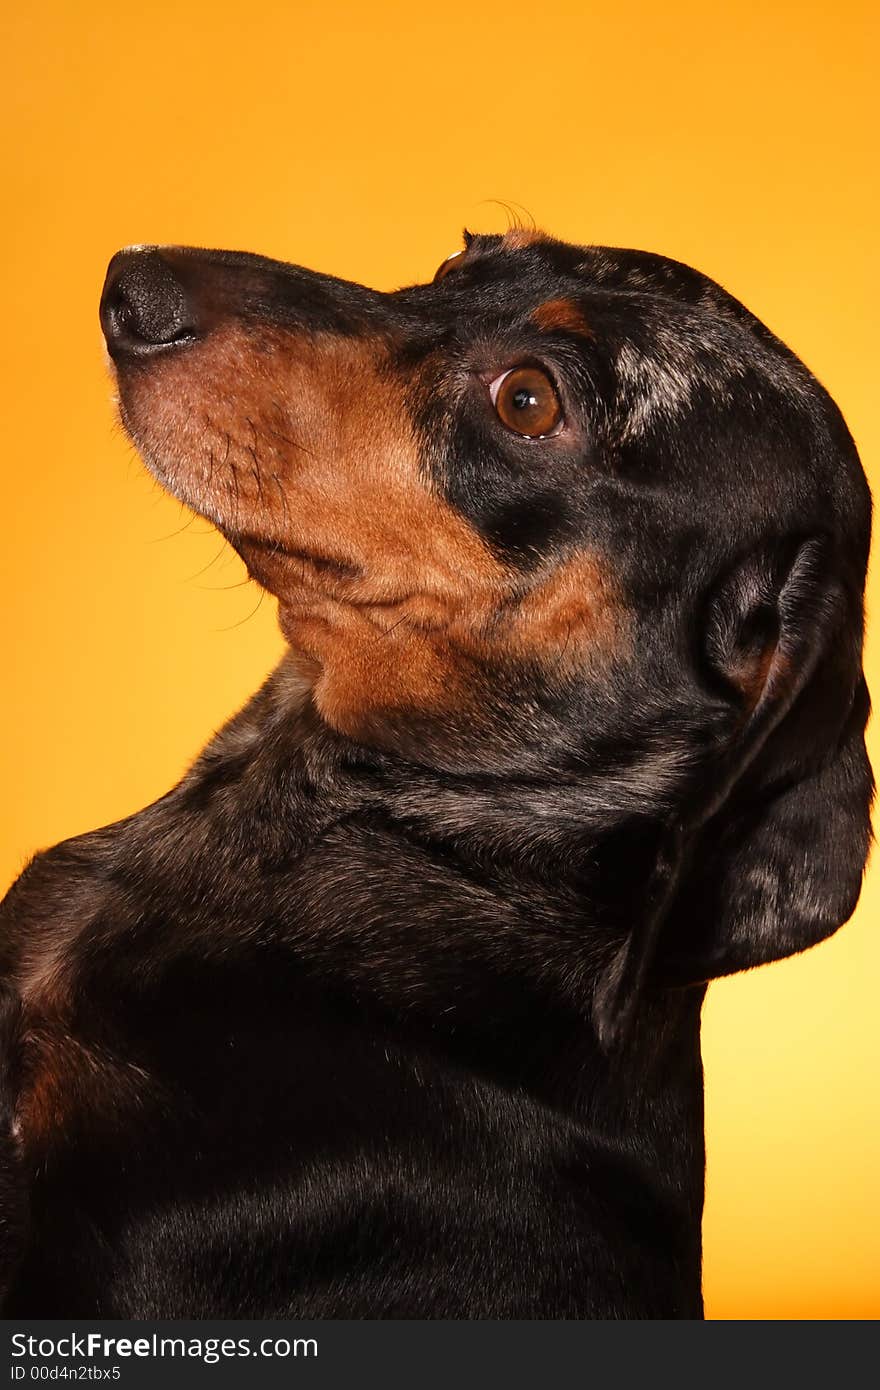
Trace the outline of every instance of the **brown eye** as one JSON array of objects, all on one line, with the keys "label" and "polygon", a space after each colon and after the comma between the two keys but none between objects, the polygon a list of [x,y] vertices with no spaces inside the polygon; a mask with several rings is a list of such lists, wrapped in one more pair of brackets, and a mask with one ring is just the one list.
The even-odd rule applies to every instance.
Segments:
[{"label": "brown eye", "polygon": [[549,376],[538,367],[519,367],[506,372],[490,384],[489,393],[498,416],[508,428],[522,435],[534,438],[544,437],[556,433],[563,423],[563,412],[556,390]]},{"label": "brown eye", "polygon": [[464,250],[459,250],[445,259],[438,268],[433,278],[435,284],[444,278],[464,254]]}]

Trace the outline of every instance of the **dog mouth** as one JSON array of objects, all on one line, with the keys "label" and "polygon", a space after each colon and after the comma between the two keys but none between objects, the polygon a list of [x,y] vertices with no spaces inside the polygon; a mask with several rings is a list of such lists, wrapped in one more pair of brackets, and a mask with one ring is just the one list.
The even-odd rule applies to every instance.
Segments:
[{"label": "dog mouth", "polygon": [[[127,345],[131,325],[113,298],[111,281],[105,306],[106,327],[116,346],[114,359],[121,423],[162,488],[216,527],[244,562],[251,579],[279,600],[289,641],[298,644],[302,626],[313,621],[333,623],[347,646],[363,655],[375,629],[401,643],[408,629],[423,634],[467,625],[474,610],[487,615],[510,588],[511,576],[467,519],[449,505],[428,474],[421,437],[412,419],[408,374],[396,368],[376,336],[298,331],[269,324],[259,332],[230,312],[213,323],[197,342],[163,336],[147,356]],[[151,260],[141,269],[151,303],[164,285],[164,271]],[[125,280],[119,289],[134,294],[140,282]],[[170,287],[165,298],[175,313],[178,303]],[[138,321],[142,337],[149,326],[144,312]]]},{"label": "dog mouth", "polygon": [[[129,380],[117,370],[118,406],[122,424],[153,476],[166,492],[216,527],[245,563],[254,578],[273,591],[279,581],[304,591],[341,590],[367,578],[363,564],[308,535],[309,527],[297,519],[297,490],[271,466],[263,477],[254,455],[233,430],[218,425],[206,410],[197,425],[192,412],[180,407],[171,391],[151,410],[142,408],[143,379]],[[164,432],[155,423],[164,417],[173,421],[173,428]]]},{"label": "dog mouth", "polygon": [[293,545],[248,531],[231,531],[224,528],[224,534],[235,550],[244,558],[254,560],[286,562],[302,566],[304,577],[312,573],[319,578],[354,581],[364,578],[363,568],[347,560],[331,556],[314,549]]},{"label": "dog mouth", "polygon": [[[394,489],[393,462],[386,466],[384,442],[347,426],[345,399],[324,401],[325,376],[298,346],[278,345],[270,335],[261,354],[233,328],[183,353],[174,351],[133,367],[115,362],[118,409],[123,427],[160,487],[215,526],[244,561],[251,577],[279,598],[291,597],[299,607],[305,598],[345,600],[364,607],[397,604],[419,580],[419,566],[389,495]],[[330,345],[342,358],[333,369],[341,376],[349,366],[346,345]],[[414,486],[405,501],[419,500]],[[420,517],[414,516],[412,530],[418,533]],[[409,559],[405,574],[400,573],[402,559]]]},{"label": "dog mouth", "polygon": [[[444,626],[457,606],[444,596],[445,580],[416,562],[406,566],[383,563],[394,550],[402,558],[408,553],[407,537],[396,532],[374,557],[369,552],[369,519],[366,528],[366,541],[359,541],[363,507],[340,496],[333,499],[331,517],[324,489],[273,475],[259,478],[237,437],[205,420],[217,450],[206,453],[204,434],[195,431],[193,420],[174,411],[174,423],[184,427],[177,435],[177,447],[163,448],[149,414],[138,409],[137,386],[121,381],[120,406],[124,426],[159,484],[171,495],[216,527],[242,560],[251,578],[298,615],[298,619],[337,620],[345,610],[384,632],[400,619],[425,632]],[[354,555],[339,544],[349,537]],[[232,448],[224,447],[223,440],[232,440]]]},{"label": "dog mouth", "polygon": [[449,620],[448,606],[427,589],[390,586],[361,566],[313,548],[275,541],[255,533],[223,531],[227,539],[242,559],[251,577],[265,589],[276,594],[301,623],[308,616],[319,622],[338,618],[343,611],[361,618],[383,634],[399,620],[426,632],[444,626]]}]

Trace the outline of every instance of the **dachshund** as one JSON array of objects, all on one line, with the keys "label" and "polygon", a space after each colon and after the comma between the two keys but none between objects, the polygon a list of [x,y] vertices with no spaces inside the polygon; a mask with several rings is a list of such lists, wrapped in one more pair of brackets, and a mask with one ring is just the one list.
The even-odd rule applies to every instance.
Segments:
[{"label": "dachshund", "polygon": [[461,1319],[700,1319],[704,1160],[700,1016],[706,981],[799,952],[833,933],[854,911],[868,849],[873,782],[863,740],[869,700],[861,665],[871,497],[850,435],[835,404],[796,356],[738,301],[701,273],[654,253],[576,246],[521,228],[502,235],[470,235],[430,282],[387,293],[254,255],[173,247],[130,247],[111,260],[100,308],[125,430],[167,491],[217,527],[278,606],[287,654],[259,691],[208,745],[180,784],[144,811],[36,855],[2,906],[3,1051],[0,1204],[7,1317]]}]

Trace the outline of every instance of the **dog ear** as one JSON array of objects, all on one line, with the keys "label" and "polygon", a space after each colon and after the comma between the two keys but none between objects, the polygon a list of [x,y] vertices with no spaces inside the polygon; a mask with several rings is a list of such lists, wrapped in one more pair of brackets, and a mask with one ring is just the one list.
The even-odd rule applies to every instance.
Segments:
[{"label": "dog ear", "polygon": [[794,954],[829,936],[851,915],[858,897],[869,846],[873,780],[863,740],[870,702],[861,668],[861,594],[854,603],[836,577],[829,543],[814,537],[780,551],[773,548],[751,555],[716,587],[707,604],[703,653],[710,677],[737,713],[736,730],[719,755],[711,759],[681,822],[667,828],[640,921],[600,981],[593,1008],[599,1034],[608,1044],[624,1036],[649,971],[670,985],[694,983]]},{"label": "dog ear", "polygon": [[663,977],[676,984],[703,981],[795,954],[833,934],[852,914],[858,899],[871,839],[870,813],[874,784],[863,738],[869,707],[867,688],[861,677],[845,722],[833,744],[823,750],[812,749],[798,776],[791,773],[762,786],[751,795],[736,796],[695,840],[685,884],[664,929]]}]

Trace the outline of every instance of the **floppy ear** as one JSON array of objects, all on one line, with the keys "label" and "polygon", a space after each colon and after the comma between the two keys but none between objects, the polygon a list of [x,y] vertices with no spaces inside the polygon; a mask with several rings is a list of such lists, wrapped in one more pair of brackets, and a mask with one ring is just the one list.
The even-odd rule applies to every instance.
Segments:
[{"label": "floppy ear", "polygon": [[708,979],[792,955],[828,937],[850,917],[857,903],[871,839],[870,814],[874,783],[864,743],[864,728],[869,709],[868,689],[861,678],[845,722],[833,746],[819,755],[809,749],[807,764],[796,781],[790,776],[749,796],[736,797],[696,841],[687,882],[664,931],[665,960],[660,963],[664,978],[683,984]]},{"label": "floppy ear", "polygon": [[599,984],[594,1007],[599,1035],[608,1043],[624,1036],[649,970],[666,983],[693,983],[791,955],[827,937],[852,915],[869,847],[873,780],[863,740],[870,702],[861,668],[861,596],[852,600],[835,577],[829,544],[813,537],[781,553],[774,548],[748,557],[711,594],[706,614],[704,653],[710,674],[739,712],[737,730],[707,767],[702,784],[678,824],[667,828],[640,921]]}]

